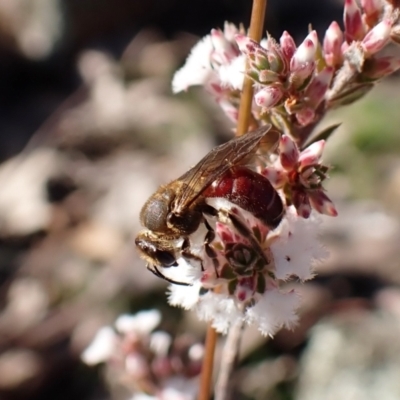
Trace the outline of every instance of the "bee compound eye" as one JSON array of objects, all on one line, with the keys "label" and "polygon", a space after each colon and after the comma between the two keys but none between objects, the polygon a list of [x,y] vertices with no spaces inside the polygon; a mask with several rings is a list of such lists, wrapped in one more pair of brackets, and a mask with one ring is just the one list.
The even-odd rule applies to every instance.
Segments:
[{"label": "bee compound eye", "polygon": [[178,266],[178,264],[174,255],[170,252],[161,250],[157,250],[154,255],[155,257],[159,262],[161,266],[166,267]]}]

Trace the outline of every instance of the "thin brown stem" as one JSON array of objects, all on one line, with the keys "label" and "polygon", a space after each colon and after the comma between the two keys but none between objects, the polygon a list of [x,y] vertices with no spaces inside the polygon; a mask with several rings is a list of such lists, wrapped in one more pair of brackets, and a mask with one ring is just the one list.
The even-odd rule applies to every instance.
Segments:
[{"label": "thin brown stem", "polygon": [[215,350],[217,338],[218,335],[214,328],[209,323],[207,330],[205,346],[205,353],[203,361],[200,382],[199,393],[198,400],[209,400],[210,396],[212,380],[214,359]]},{"label": "thin brown stem", "polygon": [[[238,124],[237,131],[237,136],[243,135],[248,131],[251,115],[251,110],[253,94],[253,82],[249,77],[245,76],[239,110]],[[248,36],[252,39],[259,42],[262,38],[267,4],[267,0],[254,0],[252,10],[249,34]]]},{"label": "thin brown stem", "polygon": [[[214,357],[217,338],[217,333],[211,325],[210,323],[207,330],[205,349],[205,355],[202,366],[198,400],[209,400],[210,396],[213,371]],[[247,132],[251,115],[251,109],[253,93],[252,81],[247,77],[245,77],[241,99],[239,110],[239,114],[237,132],[238,136],[242,135]],[[249,33],[249,37],[254,40],[260,41],[263,33],[264,22],[267,4],[267,0],[254,0],[253,3],[252,10]]]}]

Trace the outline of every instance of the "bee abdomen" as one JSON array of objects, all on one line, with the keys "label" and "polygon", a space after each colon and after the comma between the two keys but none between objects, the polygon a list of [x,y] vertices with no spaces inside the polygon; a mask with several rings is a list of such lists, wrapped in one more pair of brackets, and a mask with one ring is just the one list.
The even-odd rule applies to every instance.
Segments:
[{"label": "bee abdomen", "polygon": [[233,167],[211,185],[204,193],[204,197],[222,197],[249,212],[264,223],[271,228],[275,228],[279,225],[284,213],[283,203],[277,192],[267,178],[245,167]]}]

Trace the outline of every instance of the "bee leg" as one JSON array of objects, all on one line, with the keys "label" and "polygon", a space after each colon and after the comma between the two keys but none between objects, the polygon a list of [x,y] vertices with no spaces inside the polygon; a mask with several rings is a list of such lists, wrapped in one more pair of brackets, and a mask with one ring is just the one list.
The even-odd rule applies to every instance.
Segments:
[{"label": "bee leg", "polygon": [[148,264],[147,264],[146,268],[156,276],[159,278],[163,279],[168,282],[174,284],[185,286],[190,286],[192,285],[188,283],[175,281],[167,277],[154,265],[152,266],[153,268]]},{"label": "bee leg", "polygon": [[194,260],[200,263],[201,267],[201,270],[204,271],[202,258],[192,253],[190,247],[190,242],[189,238],[186,237],[183,242],[181,248],[181,252],[182,256],[190,260]]},{"label": "bee leg", "polygon": [[259,242],[255,238],[253,233],[238,217],[227,210],[222,209],[218,211],[217,219],[222,223],[232,225],[235,230],[242,236],[248,240],[259,255],[265,261],[266,265],[271,264],[267,257]]},{"label": "bee leg", "polygon": [[205,218],[204,222],[207,229],[207,233],[204,240],[205,251],[208,257],[212,260],[215,272],[217,278],[219,278],[219,275],[218,270],[219,264],[217,256],[217,254],[213,248],[210,245],[215,238],[215,232],[206,219]]}]

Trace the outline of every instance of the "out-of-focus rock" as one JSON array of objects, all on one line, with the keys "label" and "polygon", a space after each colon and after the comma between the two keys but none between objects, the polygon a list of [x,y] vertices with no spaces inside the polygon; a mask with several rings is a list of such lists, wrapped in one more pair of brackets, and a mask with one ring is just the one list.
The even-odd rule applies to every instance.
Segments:
[{"label": "out-of-focus rock", "polygon": [[95,261],[100,261],[105,262],[110,260],[117,255],[117,254],[121,249],[123,245],[123,241],[121,233],[109,227],[93,222],[89,222],[84,224],[83,224],[75,230],[70,240],[70,244],[73,249],[84,258]]},{"label": "out-of-focus rock", "polygon": [[400,322],[386,313],[353,312],[338,314],[322,321],[312,329],[309,343],[302,357],[299,369],[300,374],[296,400],[329,400],[333,399],[352,400],[400,399],[400,343],[398,339],[400,332]]},{"label": "out-of-focus rock", "polygon": [[38,280],[30,278],[22,278],[14,281],[8,291],[8,300],[7,305],[4,310],[0,315],[0,324],[6,326],[11,327],[14,332],[26,328],[38,322],[46,314],[49,302],[45,287]]},{"label": "out-of-focus rock", "polygon": [[400,254],[400,249],[398,245],[400,238],[400,224],[394,216],[389,214],[377,203],[370,201],[360,201],[356,203],[338,203],[339,218],[324,218],[323,233],[324,241],[329,244],[330,258],[324,265],[318,268],[317,272],[327,273],[350,271],[374,274],[386,279],[395,279],[400,282],[399,266],[397,261]]},{"label": "out-of-focus rock", "polygon": [[49,55],[61,38],[64,27],[64,21],[61,10],[61,0],[2,0],[0,3],[0,26],[2,38],[9,41],[9,46],[15,46],[26,57],[34,60],[43,58]]},{"label": "out-of-focus rock", "polygon": [[28,383],[38,376],[42,372],[43,366],[42,360],[40,358],[35,352],[25,349],[15,348],[0,354],[0,390],[8,391],[16,389]]},{"label": "out-of-focus rock", "polygon": [[234,381],[240,380],[240,389],[247,397],[256,399],[279,398],[277,395],[277,386],[292,376],[296,367],[296,361],[291,356],[281,356],[260,362],[253,368],[245,368],[237,374],[238,378]]},{"label": "out-of-focus rock", "polygon": [[383,195],[383,198],[389,209],[397,215],[400,216],[400,161],[393,165],[388,177]]},{"label": "out-of-focus rock", "polygon": [[34,151],[28,154],[23,154],[12,159],[0,166],[0,235],[4,237],[13,236],[21,236],[28,235],[47,228],[51,219],[51,207],[47,200],[46,187],[46,183],[50,177],[56,174],[61,170],[62,158],[55,150],[41,148]]}]

